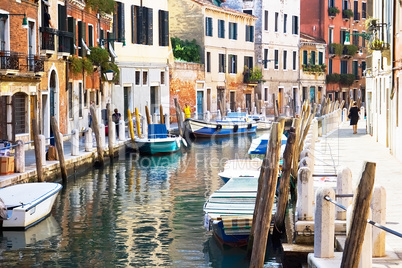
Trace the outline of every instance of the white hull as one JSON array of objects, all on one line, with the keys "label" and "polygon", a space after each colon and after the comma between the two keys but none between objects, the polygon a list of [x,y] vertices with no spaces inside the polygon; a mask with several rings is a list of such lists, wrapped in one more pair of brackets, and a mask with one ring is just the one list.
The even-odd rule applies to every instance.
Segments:
[{"label": "white hull", "polygon": [[8,219],[3,220],[3,228],[26,228],[40,221],[50,214],[53,205],[58,193],[62,187],[59,183],[26,183],[24,184],[19,184],[0,189],[0,197],[8,209]]}]

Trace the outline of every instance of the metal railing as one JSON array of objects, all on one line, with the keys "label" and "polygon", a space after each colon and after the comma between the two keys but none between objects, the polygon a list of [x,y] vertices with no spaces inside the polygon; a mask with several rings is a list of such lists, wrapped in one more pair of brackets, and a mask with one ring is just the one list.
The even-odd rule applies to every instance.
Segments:
[{"label": "metal railing", "polygon": [[[398,232],[380,224],[368,219],[367,218],[367,223],[368,223],[374,226],[383,230],[399,237],[402,238],[402,234]],[[325,200],[330,202],[342,209],[345,210],[347,210],[348,209],[344,206],[333,200],[327,195],[323,197]],[[353,195],[336,195],[336,197],[353,197]]]},{"label": "metal railing", "polygon": [[16,70],[20,70],[19,57],[18,53],[11,51],[0,51],[0,69],[5,69]]},{"label": "metal railing", "polygon": [[42,35],[42,44],[41,49],[46,50],[50,50],[54,51],[55,49],[55,40],[56,30],[46,27],[40,27],[40,31]]}]

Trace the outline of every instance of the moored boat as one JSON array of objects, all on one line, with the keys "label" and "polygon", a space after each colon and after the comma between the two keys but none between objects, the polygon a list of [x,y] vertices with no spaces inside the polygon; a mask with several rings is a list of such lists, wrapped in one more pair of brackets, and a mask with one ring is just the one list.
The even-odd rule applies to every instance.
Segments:
[{"label": "moored boat", "polygon": [[247,244],[251,228],[258,185],[258,178],[252,177],[254,178],[232,178],[224,185],[210,196],[204,206],[205,220],[204,225],[208,230],[212,230],[215,237],[223,244],[235,247],[240,247]]},{"label": "moored boat", "polygon": [[138,149],[141,154],[151,155],[160,154],[167,154],[177,152],[181,148],[181,144],[182,138],[179,136],[169,135],[166,126],[163,124],[150,124],[148,127],[148,134],[147,138],[135,138],[135,142]]},{"label": "moored boat", "polygon": [[256,123],[252,122],[236,122],[228,121],[208,122],[189,118],[185,120],[186,124],[186,128],[196,137],[202,138],[221,137],[229,136],[234,135],[255,133],[257,127]]},{"label": "moored boat", "polygon": [[[259,137],[252,140],[252,145],[251,143],[250,147],[248,151],[248,154],[261,154],[265,155],[268,146],[269,136],[270,138],[270,133],[266,133]],[[282,133],[281,144],[281,155],[283,155],[284,150],[286,146],[287,141],[287,137],[283,134]]]},{"label": "moored boat", "polygon": [[0,189],[0,197],[2,201],[1,208],[2,228],[25,229],[39,222],[49,215],[58,193],[62,188],[62,184],[56,183],[42,182],[44,183],[28,183],[13,185]]},{"label": "moored boat", "polygon": [[261,165],[262,165],[262,160],[258,158],[254,158],[252,159],[235,159],[226,161],[224,166],[224,170],[218,174],[219,177],[226,182],[232,178],[237,177],[247,178],[252,177],[259,177]]}]

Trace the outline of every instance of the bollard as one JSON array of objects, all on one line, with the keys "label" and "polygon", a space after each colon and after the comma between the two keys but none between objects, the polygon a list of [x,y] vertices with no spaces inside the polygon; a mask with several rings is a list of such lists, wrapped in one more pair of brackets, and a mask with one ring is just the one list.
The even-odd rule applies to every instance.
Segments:
[{"label": "bollard", "polygon": [[335,193],[333,189],[328,187],[318,189],[316,196],[316,202],[314,226],[314,257],[319,258],[330,258],[334,257],[334,244],[335,222],[335,206],[330,202],[324,199],[325,196],[329,196],[333,201],[335,197]]},{"label": "bollard", "polygon": [[210,122],[211,118],[211,115],[210,111],[206,111],[206,122]]},{"label": "bollard", "polygon": [[348,112],[346,108],[343,108],[343,116],[342,121],[345,122],[349,120],[348,117]]},{"label": "bollard", "polygon": [[300,154],[300,159],[302,159],[306,157],[309,157],[313,159],[314,157],[313,151],[309,149],[303,149],[303,150]]},{"label": "bollard", "polygon": [[93,146],[93,142],[92,129],[90,128],[88,128],[84,135],[85,135],[85,151],[88,152],[92,151]]},{"label": "bollard", "polygon": [[312,173],[308,167],[300,167],[298,173],[297,184],[297,188],[298,198],[296,207],[297,207],[298,220],[312,220],[313,216],[314,204],[313,206],[314,198],[314,188],[312,176]]},{"label": "bollard", "polygon": [[[337,194],[350,194],[353,192],[352,187],[352,173],[349,167],[343,167],[338,171],[337,176]],[[346,211],[338,207],[336,207],[336,219],[339,220],[346,220]],[[353,198],[339,198],[338,197],[337,202],[345,207],[347,207],[352,204]]]},{"label": "bollard", "polygon": [[286,117],[290,117],[290,106],[286,106],[285,109],[285,113]]},{"label": "bollard", "polygon": [[[362,246],[360,257],[359,266],[359,268],[371,268],[372,266],[372,228],[371,224],[367,223],[366,222],[366,227],[364,235],[364,240]],[[347,210],[347,235],[348,235],[353,216],[353,205],[350,205]],[[370,208],[369,215],[368,214],[370,220],[372,214]]]},{"label": "bollard", "polygon": [[71,147],[71,155],[74,156],[78,156],[79,154],[79,131],[77,129],[73,129],[72,132],[71,139],[70,137]]},{"label": "bollard", "polygon": [[238,107],[237,110],[238,113],[242,112],[241,111],[241,107]]},{"label": "bollard", "polygon": [[110,153],[110,146],[114,146],[114,145],[116,142],[116,131],[115,124],[113,121],[112,124],[113,127],[108,129],[108,135],[109,151],[109,155]]},{"label": "bollard", "polygon": [[42,166],[45,166],[46,164],[46,140],[44,135],[39,135],[39,140],[41,156]]},{"label": "bollard", "polygon": [[167,129],[170,130],[170,118],[168,114],[164,114],[164,121]]},{"label": "bollard", "polygon": [[104,150],[105,148],[105,125],[103,124],[99,124],[100,140],[100,146],[101,150]]},{"label": "bollard", "polygon": [[302,167],[308,167],[313,175],[314,173],[314,158],[306,157],[302,159],[301,159],[299,163],[299,168]]},{"label": "bollard", "polygon": [[[382,225],[386,225],[386,192],[384,187],[380,186],[376,186],[373,191],[371,203],[372,216],[372,220]],[[371,252],[373,257],[385,257],[385,241],[386,235],[385,231],[384,231],[379,228],[373,228],[372,233],[372,241],[373,239],[372,247],[373,251]]]},{"label": "bollard", "polygon": [[253,109],[253,114],[256,115],[257,113],[257,107],[255,105]]},{"label": "bollard", "polygon": [[124,120],[120,120],[119,125],[119,135],[118,139],[121,141],[125,141],[126,140],[125,129],[125,124]]},{"label": "bollard", "polygon": [[221,111],[219,110],[217,110],[217,120],[221,120]]},{"label": "bollard", "polygon": [[15,172],[18,173],[24,173],[25,171],[25,155],[24,142],[20,140],[19,140],[15,143],[17,143],[17,146],[15,150]]},{"label": "bollard", "polygon": [[154,112],[152,119],[152,123],[154,124],[158,124],[158,115],[155,113]]}]

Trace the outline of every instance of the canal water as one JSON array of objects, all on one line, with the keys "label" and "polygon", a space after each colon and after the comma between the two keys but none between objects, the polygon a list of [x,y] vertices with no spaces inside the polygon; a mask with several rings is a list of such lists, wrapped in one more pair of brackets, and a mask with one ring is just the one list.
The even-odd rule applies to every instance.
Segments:
[{"label": "canal water", "polygon": [[[226,160],[238,158],[249,158],[247,151],[254,136],[249,135],[215,140],[200,140],[192,142],[190,147],[172,155],[155,157],[142,157],[135,153],[121,153],[118,160],[102,169],[91,169],[71,177],[58,196],[50,217],[33,227],[21,232],[3,231],[0,240],[0,266],[7,267],[147,267],[151,266],[162,267],[247,267],[246,253],[244,249],[222,247],[203,226],[203,204],[211,194],[222,186],[223,182],[218,176]],[[277,252],[270,247],[266,259],[266,267],[282,267]]]}]

